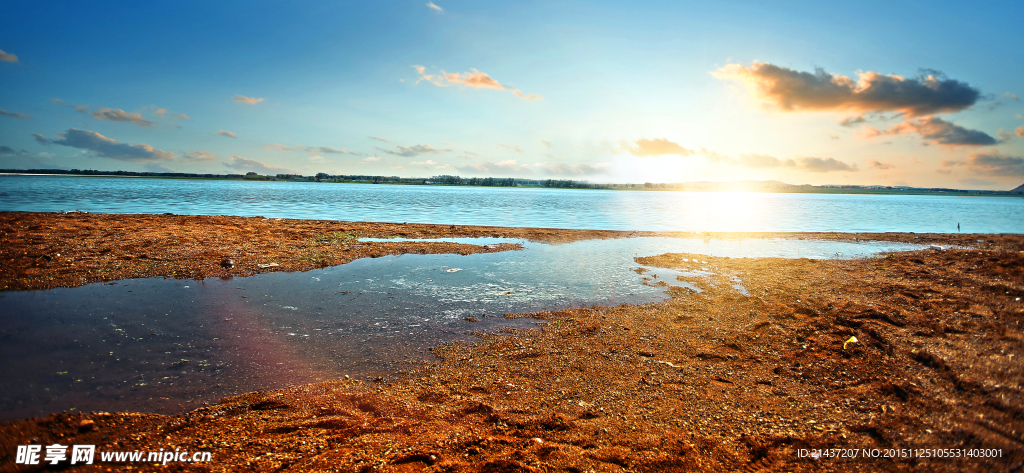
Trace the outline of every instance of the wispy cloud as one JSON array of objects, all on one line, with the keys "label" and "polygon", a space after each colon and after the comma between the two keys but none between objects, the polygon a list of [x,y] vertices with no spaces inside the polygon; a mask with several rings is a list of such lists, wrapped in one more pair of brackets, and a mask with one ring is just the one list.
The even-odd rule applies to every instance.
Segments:
[{"label": "wispy cloud", "polygon": [[847,117],[840,122],[839,125],[845,127],[853,127],[861,123],[865,123],[867,120],[862,114],[857,116],[853,116]]},{"label": "wispy cloud", "polygon": [[850,172],[857,171],[856,165],[850,165],[832,158],[803,157],[801,158],[796,158],[794,167],[800,170],[808,172],[825,173],[839,171],[848,171]]},{"label": "wispy cloud", "polygon": [[0,109],[0,116],[5,116],[14,118],[25,119],[29,119],[32,118],[28,115],[20,113],[11,112],[4,110]]},{"label": "wispy cloud", "polygon": [[886,170],[895,168],[895,166],[891,164],[881,162],[874,159],[869,159],[868,164],[875,168],[881,170]]},{"label": "wispy cloud", "polygon": [[908,133],[918,133],[925,142],[949,147],[962,146],[974,146],[993,145],[998,142],[995,138],[981,131],[968,129],[936,117],[926,117],[916,120],[906,120],[884,131],[869,127],[863,127],[860,136],[868,138],[883,135],[898,135]]},{"label": "wispy cloud", "polygon": [[922,116],[963,110],[975,104],[981,96],[980,91],[964,82],[947,78],[938,71],[923,71],[927,74],[914,78],[868,72],[859,73],[856,81],[848,77],[829,73],[820,68],[811,73],[760,62],[753,62],[748,66],[730,64],[711,73],[717,78],[735,81],[747,87],[762,103],[784,111],[843,111],[866,112],[901,112],[911,116]]},{"label": "wispy cloud", "polygon": [[369,156],[359,161],[359,162],[364,163],[371,163],[380,162],[382,158],[374,156]]},{"label": "wispy cloud", "polygon": [[195,162],[214,161],[218,159],[213,153],[207,151],[197,150],[190,150],[182,155],[182,159],[186,161]]},{"label": "wispy cloud", "polygon": [[[156,123],[150,120],[145,119],[140,113],[135,113],[127,112],[121,109],[113,109],[106,107],[99,107],[97,110],[90,112],[91,107],[87,105],[67,105],[80,113],[88,115],[93,118],[98,120],[131,123],[137,125],[143,128],[149,128],[156,127]],[[55,105],[66,105],[62,99],[55,98],[50,101]],[[157,109],[154,113],[161,117],[166,113],[166,109]],[[180,117],[189,118],[181,114]]]},{"label": "wispy cloud", "polygon": [[225,167],[235,170],[245,172],[255,172],[263,174],[276,174],[286,170],[287,169],[277,166],[269,165],[260,161],[239,157],[241,156],[230,156],[227,162],[223,163]]},{"label": "wispy cloud", "polygon": [[169,168],[159,163],[153,162],[147,164],[143,166],[144,170],[149,172],[170,173],[178,172],[176,170]]},{"label": "wispy cloud", "polygon": [[317,150],[322,153],[335,154],[340,154],[359,155],[360,153],[348,150],[344,147],[341,149],[337,149],[330,147],[315,147],[311,149]]},{"label": "wispy cloud", "polygon": [[369,138],[380,141],[384,142],[388,142],[391,141],[387,139],[382,137],[376,136],[370,136]]},{"label": "wispy cloud", "polygon": [[755,168],[790,168],[802,171],[820,173],[838,171],[857,171],[857,166],[848,164],[831,158],[803,157],[792,159],[781,160],[772,156],[761,154],[742,154],[735,159],[727,155],[708,150],[702,147],[698,149],[689,149],[664,138],[649,139],[641,138],[635,142],[634,146],[628,146],[629,153],[637,156],[646,157],[670,155],[675,155],[683,157],[696,156],[701,156],[711,162]]},{"label": "wispy cloud", "polygon": [[[461,84],[468,87],[477,88],[490,88],[500,90],[505,90],[506,86],[502,85],[485,73],[473,69],[472,72],[460,73],[448,73],[441,71],[441,76],[423,76],[424,79],[433,78],[432,82],[436,85],[443,86],[453,84]],[[424,72],[420,70],[421,74]]]},{"label": "wispy cloud", "polygon": [[44,144],[51,144],[50,140],[44,136],[40,134],[32,134],[33,138],[38,142]]},{"label": "wispy cloud", "polygon": [[1015,132],[1016,136],[1023,138],[1024,138],[1024,126],[1023,126],[1015,128]]},{"label": "wispy cloud", "polygon": [[252,98],[240,95],[238,95],[233,98],[237,102],[252,104],[256,104],[264,101],[264,98]]},{"label": "wispy cloud", "polygon": [[312,155],[324,154],[327,155],[351,155],[358,156],[360,153],[353,152],[344,147],[340,149],[329,146],[314,146],[310,147],[297,144],[294,147],[278,143],[271,143],[262,147],[270,152],[295,152],[295,150],[302,150]]},{"label": "wispy cloud", "polygon": [[603,174],[607,172],[609,163],[597,163],[592,165],[580,163],[574,164],[556,163],[541,165],[542,173],[549,175],[558,176],[591,176]]},{"label": "wispy cloud", "polygon": [[542,139],[540,140],[539,140],[541,144],[547,148],[551,148],[552,147],[552,143],[549,141],[547,141]]},{"label": "wispy cloud", "polygon": [[438,12],[443,12],[443,9],[439,6],[435,4],[432,2],[427,2],[426,5],[429,8],[434,10]]},{"label": "wispy cloud", "polygon": [[23,149],[21,150],[15,150],[8,146],[0,146],[0,155],[5,155],[9,156],[11,155],[18,156],[27,154],[27,151]]},{"label": "wispy cloud", "polygon": [[516,152],[523,153],[524,151],[517,145],[511,146],[500,143],[495,143],[499,146]]},{"label": "wispy cloud", "polygon": [[5,52],[2,50],[0,50],[0,61],[11,62],[18,62],[18,57],[14,54],[9,53]]},{"label": "wispy cloud", "polygon": [[91,113],[92,118],[99,120],[103,120],[119,122],[126,122],[134,124],[144,128],[154,127],[155,123],[149,120],[144,119],[140,113],[129,113],[119,109],[112,109],[104,107],[100,107],[98,111]]},{"label": "wispy cloud", "polygon": [[1008,176],[1019,177],[1024,176],[1024,157],[1019,157],[1004,155],[994,150],[987,153],[973,153],[968,156],[967,161],[967,167],[969,171],[975,174],[993,176]]},{"label": "wispy cloud", "polygon": [[674,142],[667,140],[667,138],[660,138],[650,139],[642,138],[635,141],[635,146],[628,147],[628,151],[635,156],[648,157],[667,155],[676,155],[685,157],[695,155],[696,151],[684,147]]},{"label": "wispy cloud", "polygon": [[841,171],[850,172],[854,172],[858,170],[856,164],[851,165],[833,158],[803,157],[782,160],[769,155],[759,154],[741,154],[735,164],[742,166],[753,168],[791,168],[796,170],[808,172],[823,173]]},{"label": "wispy cloud", "polygon": [[665,138],[660,138],[650,139],[642,138],[635,141],[634,145],[629,145],[628,142],[620,146],[625,147],[630,154],[641,157],[648,157],[668,155],[675,155],[683,157],[696,156],[702,156],[712,162],[719,162],[735,164],[735,160],[723,154],[708,150],[702,147],[698,149],[689,149],[682,146]]},{"label": "wispy cloud", "polygon": [[[130,144],[117,141],[95,132],[73,128],[57,134],[62,138],[46,141],[50,143],[87,150],[91,152],[97,156],[126,161],[142,162],[171,160],[174,156],[174,152],[167,152],[154,148],[147,144]],[[40,135],[34,135],[39,142]]]},{"label": "wispy cloud", "polygon": [[222,129],[217,132],[217,135],[222,136],[233,138],[237,138],[237,134],[233,133]]},{"label": "wispy cloud", "polygon": [[493,162],[484,161],[469,163],[456,167],[460,172],[487,174],[533,174],[532,166],[525,164],[519,164],[516,159]]},{"label": "wispy cloud", "polygon": [[[160,108],[153,111],[152,113],[161,117],[161,118],[165,116],[168,112],[168,108]],[[178,114],[171,117],[172,120],[192,120],[187,115],[183,114]]]},{"label": "wispy cloud", "polygon": [[531,101],[540,100],[544,100],[542,96],[535,94],[527,94],[513,87],[502,84],[492,78],[486,73],[473,69],[469,72],[459,73],[448,73],[443,70],[438,74],[427,74],[425,66],[413,66],[421,76],[416,82],[426,81],[440,87],[446,87],[452,85],[459,85],[478,89],[483,88],[499,90],[508,90],[520,97]]},{"label": "wispy cloud", "polygon": [[512,89],[513,93],[515,93],[519,97],[531,101],[539,100],[543,100],[543,97],[538,94],[530,93],[525,93],[517,89]]},{"label": "wispy cloud", "polygon": [[409,165],[419,165],[430,166],[434,166],[438,165],[438,163],[432,160],[426,160],[424,161],[410,162]]},{"label": "wispy cloud", "polygon": [[384,152],[390,154],[407,157],[412,157],[427,154],[434,154],[451,152],[451,149],[440,149],[434,148],[428,144],[423,145],[416,145],[407,147],[403,146],[395,146],[395,150],[390,150],[379,148],[377,148]]}]

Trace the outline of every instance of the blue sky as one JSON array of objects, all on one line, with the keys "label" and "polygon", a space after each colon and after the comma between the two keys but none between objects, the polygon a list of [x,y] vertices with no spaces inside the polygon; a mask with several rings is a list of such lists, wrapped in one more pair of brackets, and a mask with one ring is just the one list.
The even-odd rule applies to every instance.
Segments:
[{"label": "blue sky", "polygon": [[432,2],[4,2],[0,29],[0,168],[52,167],[226,173],[374,174],[426,177],[440,175],[575,179],[608,182],[774,179],[797,184],[871,184],[1008,189],[1024,183],[1024,58],[1017,24],[1024,15],[1023,3],[858,2],[837,7],[820,2],[611,3],[605,2],[447,2]]}]

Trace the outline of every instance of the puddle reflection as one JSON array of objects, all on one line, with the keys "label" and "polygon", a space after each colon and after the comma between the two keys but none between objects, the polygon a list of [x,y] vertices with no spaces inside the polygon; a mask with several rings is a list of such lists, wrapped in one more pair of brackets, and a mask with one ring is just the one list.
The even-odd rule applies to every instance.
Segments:
[{"label": "puddle reflection", "polygon": [[[781,240],[730,241],[660,238],[609,239],[554,245],[524,242],[524,250],[470,255],[407,255],[358,260],[345,265],[300,273],[270,273],[247,278],[206,280],[138,279],[66,289],[0,293],[1,357],[6,361],[0,369],[0,421],[72,409],[115,411],[181,412],[230,395],[346,376],[363,377],[394,374],[416,360],[430,359],[429,348],[445,342],[473,340],[472,332],[536,326],[532,319],[505,320],[501,315],[584,306],[655,302],[664,299],[667,285],[694,287],[676,277],[710,275],[641,267],[632,258],[669,252],[686,252],[719,256],[856,257],[872,253],[911,250],[920,246],[881,242],[864,243]],[[496,239],[457,239],[461,242],[488,244],[519,241]],[[734,280],[734,289],[746,293],[741,281]]]}]

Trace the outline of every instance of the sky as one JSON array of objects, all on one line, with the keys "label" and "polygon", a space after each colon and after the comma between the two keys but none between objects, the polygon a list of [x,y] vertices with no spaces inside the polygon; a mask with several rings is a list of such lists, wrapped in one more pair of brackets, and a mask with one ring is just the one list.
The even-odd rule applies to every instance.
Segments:
[{"label": "sky", "polygon": [[1024,51],[1019,31],[1024,2],[778,2],[481,2],[477,1],[273,2],[252,1],[38,2],[3,0],[0,18],[0,168],[53,168],[205,173],[340,174],[428,177],[442,174],[620,183],[763,180],[816,185],[875,185],[1007,190],[1024,183]]}]

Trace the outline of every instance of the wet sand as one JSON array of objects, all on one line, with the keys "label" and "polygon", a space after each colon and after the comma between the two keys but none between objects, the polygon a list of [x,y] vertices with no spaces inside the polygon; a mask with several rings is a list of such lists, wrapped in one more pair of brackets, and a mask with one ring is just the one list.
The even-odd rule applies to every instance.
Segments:
[{"label": "wet sand", "polygon": [[[96,444],[99,450],[180,450],[212,452],[212,463],[167,465],[185,471],[735,471],[1019,470],[1024,463],[1024,410],[1021,320],[1024,316],[1024,237],[1019,235],[707,234],[707,238],[770,238],[871,239],[971,246],[965,249],[926,250],[860,260],[725,258],[681,254],[653,255],[637,260],[647,266],[710,270],[716,276],[686,279],[703,293],[672,287],[673,297],[663,303],[526,314],[548,322],[542,329],[483,335],[476,345],[446,345],[434,350],[441,361],[418,366],[392,381],[340,380],[239,396],[177,416],[127,413],[64,413],[0,425],[0,468],[10,471],[17,444]],[[273,258],[278,270],[299,270],[390,252],[498,251],[473,245],[442,246],[432,243],[357,244],[347,237],[333,243],[322,235],[336,232],[369,237],[501,236],[546,241],[653,235],[636,233],[269,220],[232,217],[19,214],[2,213],[2,285],[9,290],[53,287],[134,275],[182,277],[242,276],[260,271],[252,266]],[[800,449],[852,449],[895,453],[905,449],[1001,449],[1001,458],[800,458]],[[740,278],[749,295],[732,288],[732,276]],[[235,259],[235,269],[220,268],[223,258]],[[125,469],[124,464],[100,464],[101,468]],[[68,254],[69,262],[43,255]],[[645,274],[657,285],[656,270]],[[137,463],[135,469],[163,469]]]}]

